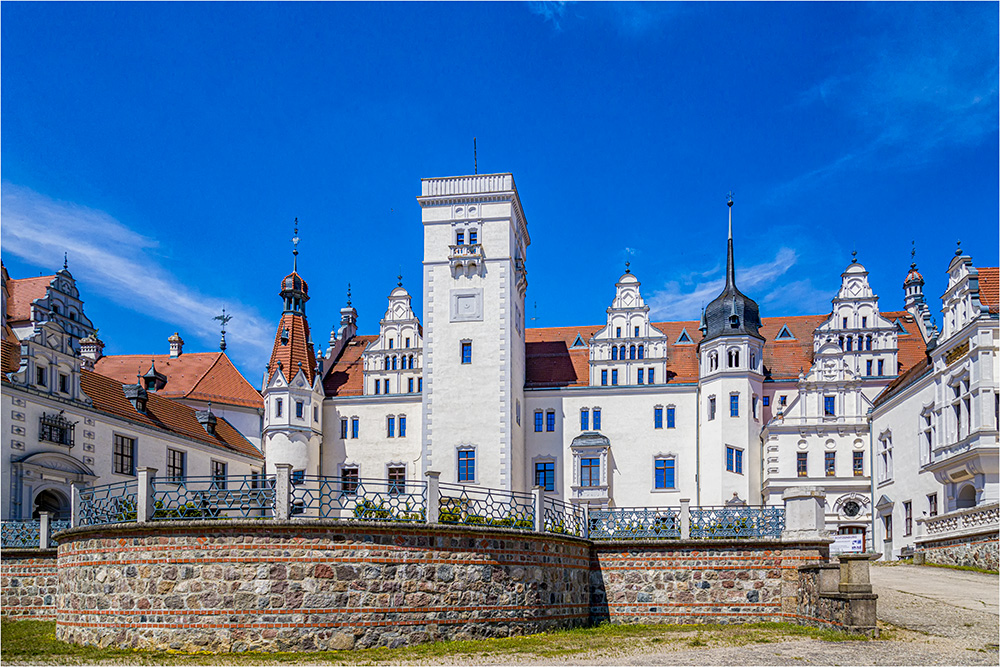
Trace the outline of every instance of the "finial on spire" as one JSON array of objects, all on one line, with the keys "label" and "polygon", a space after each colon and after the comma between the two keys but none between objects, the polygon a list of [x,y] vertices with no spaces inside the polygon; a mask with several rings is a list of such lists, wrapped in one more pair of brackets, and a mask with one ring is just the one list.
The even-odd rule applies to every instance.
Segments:
[{"label": "finial on spire", "polygon": [[962,252],[961,247],[961,242],[959,239],[957,242],[957,247],[955,253],[956,256],[961,256]]},{"label": "finial on spire", "polygon": [[915,239],[911,243],[911,269],[916,269],[915,256]]},{"label": "finial on spire", "polygon": [[220,350],[225,352],[227,345],[225,337],[227,324],[232,318],[232,316],[226,314],[225,306],[223,306],[221,315],[212,318],[221,322],[221,331]]},{"label": "finial on spire", "polygon": [[477,140],[474,136],[474,174],[478,176],[478,167],[477,146]]},{"label": "finial on spire", "polygon": [[352,303],[351,298],[351,285],[352,284],[348,283],[347,290],[347,307],[351,307]]},{"label": "finial on spire", "polygon": [[68,253],[64,251],[64,263],[63,268],[64,270],[68,270]]},{"label": "finial on spire", "polygon": [[397,276],[397,285],[398,287],[402,287],[402,277],[401,270],[400,272]]},{"label": "finial on spire", "polygon": [[856,265],[857,261],[857,251],[855,250],[853,251],[852,252],[852,258],[851,263]]},{"label": "finial on spire", "polygon": [[297,272],[297,258],[298,252],[297,247],[299,242],[298,229],[298,221],[297,216],[294,220],[294,235],[292,239],[293,245],[293,272]]},{"label": "finial on spire", "polygon": [[729,209],[729,226],[728,237],[731,241],[732,237],[732,209],[734,201],[733,200],[734,191],[730,191],[727,195],[727,205]]},{"label": "finial on spire", "polygon": [[626,260],[625,265],[626,269],[625,273],[628,274],[630,273],[630,262]]}]

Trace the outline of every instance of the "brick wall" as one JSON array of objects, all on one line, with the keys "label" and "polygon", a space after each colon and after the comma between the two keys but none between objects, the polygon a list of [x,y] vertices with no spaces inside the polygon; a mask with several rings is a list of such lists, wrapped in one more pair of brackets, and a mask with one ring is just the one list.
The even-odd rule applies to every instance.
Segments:
[{"label": "brick wall", "polygon": [[161,523],[151,528],[129,527],[106,530],[78,529],[64,535],[60,553],[57,637],[80,644],[218,651],[263,650],[310,650],[401,645],[436,640],[504,636],[585,624],[589,615],[589,545],[583,540],[510,531],[400,526],[375,527],[343,522],[294,523],[226,521]]},{"label": "brick wall", "polygon": [[798,622],[799,566],[826,560],[828,548],[826,542],[783,543],[771,540],[751,543],[744,541],[715,541],[709,546],[703,541],[640,542],[594,542],[592,549],[591,572],[591,615],[594,621],[609,620],[615,623],[670,623],[786,621]]},{"label": "brick wall", "polygon": [[56,618],[56,603],[58,579],[56,549],[5,549],[0,560],[0,611],[6,617],[28,617],[38,620],[52,620]]}]

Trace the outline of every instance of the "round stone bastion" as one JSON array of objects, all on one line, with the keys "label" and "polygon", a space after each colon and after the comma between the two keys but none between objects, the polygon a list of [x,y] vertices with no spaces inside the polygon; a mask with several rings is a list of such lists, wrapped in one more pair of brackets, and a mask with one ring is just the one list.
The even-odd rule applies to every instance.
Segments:
[{"label": "round stone bastion", "polygon": [[311,519],[286,521],[254,520],[171,521],[79,527],[60,533],[58,551],[57,638],[77,644],[186,651],[301,651],[396,646],[430,641],[506,636],[587,624],[589,613],[589,542],[578,538],[497,528],[393,524]]}]

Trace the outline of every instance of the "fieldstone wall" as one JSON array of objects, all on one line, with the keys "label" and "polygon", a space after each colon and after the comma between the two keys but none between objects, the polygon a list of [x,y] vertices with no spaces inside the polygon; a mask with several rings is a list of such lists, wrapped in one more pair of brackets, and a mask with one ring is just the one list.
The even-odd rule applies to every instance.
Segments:
[{"label": "fieldstone wall", "polygon": [[512,530],[398,525],[378,526],[353,522],[310,520],[306,522],[204,521],[73,529],[62,534],[59,550],[58,638],[76,643],[102,646],[211,651],[340,649],[403,645],[436,640],[506,636],[588,623],[590,550],[588,542],[574,538],[526,533]]},{"label": "fieldstone wall", "polygon": [[817,627],[824,627],[873,636],[877,636],[876,602],[877,596],[871,590],[870,585],[860,587],[867,590],[858,591],[856,586],[849,584],[846,588],[855,592],[841,592],[842,573],[841,565],[834,563],[815,563],[799,567],[798,611],[796,620],[801,624]]},{"label": "fieldstone wall", "polygon": [[591,619],[596,622],[606,620],[616,623],[740,623],[764,621],[799,621],[799,565],[827,561],[829,540],[806,541],[790,543],[777,540],[714,542],[672,540],[668,542],[593,542],[592,547],[591,574]]},{"label": "fieldstone wall", "polygon": [[58,578],[57,565],[57,553],[55,549],[4,549],[0,558],[0,612],[7,617],[29,617],[36,620],[54,620],[56,616],[56,605]]},{"label": "fieldstone wall", "polygon": [[969,566],[997,572],[1000,568],[1000,549],[998,549],[998,533],[994,531],[990,533],[960,537],[948,540],[932,541],[924,541],[918,545],[918,554],[923,554],[924,562],[949,565]]}]

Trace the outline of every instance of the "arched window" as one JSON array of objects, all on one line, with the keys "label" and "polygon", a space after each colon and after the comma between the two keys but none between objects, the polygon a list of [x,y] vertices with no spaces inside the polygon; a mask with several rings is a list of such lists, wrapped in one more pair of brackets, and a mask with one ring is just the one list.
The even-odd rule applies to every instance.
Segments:
[{"label": "arched window", "polygon": [[636,360],[636,348],[635,344],[630,346],[629,354],[629,358],[634,360],[635,358]]},{"label": "arched window", "polygon": [[735,349],[728,350],[728,365],[731,369],[739,366],[739,351]]},{"label": "arched window", "polygon": [[841,336],[839,338],[839,345],[842,350],[844,349],[844,338],[845,337]]},{"label": "arched window", "polygon": [[974,486],[970,484],[967,484],[960,490],[957,498],[956,505],[957,509],[971,508],[976,506],[976,490]]},{"label": "arched window", "polygon": [[644,359],[644,345],[640,344],[638,347],[638,359],[640,360]]},{"label": "arched window", "polygon": [[397,357],[393,356],[392,359],[392,370],[397,370]]},{"label": "arched window", "polygon": [[756,357],[755,352],[751,351],[750,356],[750,368],[752,369],[756,367]]},{"label": "arched window", "polygon": [[617,360],[618,358],[618,350],[617,346],[613,346],[615,347],[612,347],[611,359],[613,360]]},{"label": "arched window", "polygon": [[853,347],[853,337],[848,336],[846,340],[846,351],[852,351]]},{"label": "arched window", "polygon": [[716,370],[718,367],[718,357],[717,352],[713,351],[709,357],[709,370]]},{"label": "arched window", "polygon": [[414,368],[414,355],[410,355],[409,358],[409,368],[412,369]]},{"label": "arched window", "polygon": [[865,347],[867,351],[873,350],[872,349],[872,336],[867,334],[865,342]]}]

